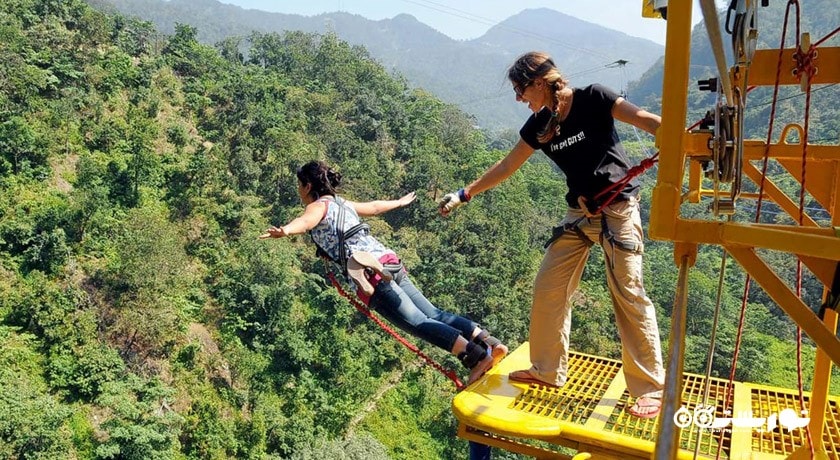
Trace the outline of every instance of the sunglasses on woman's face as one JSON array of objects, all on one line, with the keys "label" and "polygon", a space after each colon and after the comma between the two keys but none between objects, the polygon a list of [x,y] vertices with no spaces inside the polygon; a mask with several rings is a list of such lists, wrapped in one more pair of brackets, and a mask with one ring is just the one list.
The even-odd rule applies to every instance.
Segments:
[{"label": "sunglasses on woman's face", "polygon": [[529,86],[534,82],[527,82],[526,84],[519,86],[521,85],[515,84],[513,85],[513,89],[517,97],[521,98],[523,95],[528,86]]}]

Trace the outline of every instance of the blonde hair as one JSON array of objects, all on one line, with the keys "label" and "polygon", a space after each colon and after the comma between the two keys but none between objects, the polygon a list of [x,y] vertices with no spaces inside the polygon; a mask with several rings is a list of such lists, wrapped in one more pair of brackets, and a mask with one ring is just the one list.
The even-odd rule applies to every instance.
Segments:
[{"label": "blonde hair", "polygon": [[[553,114],[560,112],[560,93],[569,83],[556,66],[552,58],[547,53],[532,51],[522,55],[508,68],[508,78],[513,84],[523,88],[531,84],[538,79],[542,79],[549,88],[553,88],[551,109]],[[538,135],[538,140],[543,143],[550,141],[554,136],[560,120],[553,115],[542,131]]]}]

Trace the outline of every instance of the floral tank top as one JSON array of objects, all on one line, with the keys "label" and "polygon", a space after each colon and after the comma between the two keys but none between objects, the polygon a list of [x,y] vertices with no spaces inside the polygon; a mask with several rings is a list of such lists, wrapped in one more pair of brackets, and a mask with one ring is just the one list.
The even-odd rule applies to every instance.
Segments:
[{"label": "floral tank top", "polygon": [[[323,197],[318,200],[327,204],[327,210],[323,219],[310,232],[313,241],[321,248],[334,260],[342,260],[338,257],[339,247],[337,227],[338,222],[339,206],[343,206],[345,210],[342,231],[346,231],[352,227],[360,223],[360,219],[354,208],[348,204],[341,197]],[[344,260],[354,252],[361,251],[370,253],[378,259],[387,254],[395,254],[392,250],[386,247],[366,231],[361,231],[344,241],[347,253],[343,255]]]}]

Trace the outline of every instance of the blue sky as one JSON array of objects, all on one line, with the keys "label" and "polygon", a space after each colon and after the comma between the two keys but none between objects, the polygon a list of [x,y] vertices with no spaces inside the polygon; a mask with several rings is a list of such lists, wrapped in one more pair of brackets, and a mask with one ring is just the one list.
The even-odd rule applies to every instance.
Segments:
[{"label": "blue sky", "polygon": [[[219,0],[223,2],[251,9],[309,16],[327,12],[344,11],[375,20],[391,18],[401,13],[410,14],[422,22],[455,39],[471,39],[480,36],[492,26],[525,9],[534,8],[550,8],[568,15],[634,36],[648,39],[661,44],[665,41],[665,20],[642,18],[641,13],[643,0],[485,0]],[[702,19],[695,4],[694,24]]]}]

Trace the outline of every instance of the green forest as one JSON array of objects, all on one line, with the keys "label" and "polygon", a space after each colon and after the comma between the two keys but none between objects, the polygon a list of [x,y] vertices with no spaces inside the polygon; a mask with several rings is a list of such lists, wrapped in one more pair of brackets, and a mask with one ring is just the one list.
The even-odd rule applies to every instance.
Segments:
[{"label": "green forest", "polygon": [[[455,387],[359,313],[331,287],[307,237],[262,242],[256,238],[267,226],[284,223],[301,212],[294,170],[309,159],[326,159],[346,177],[343,194],[358,200],[419,194],[411,206],[368,220],[375,234],[400,254],[418,285],[438,307],[477,319],[513,349],[527,339],[531,286],[545,241],[564,211],[565,180],[538,154],[505,184],[479,197],[446,220],[438,217],[436,200],[472,180],[506,153],[512,141],[477,131],[470,116],[382,69],[362,48],[351,47],[333,35],[255,33],[209,46],[198,44],[194,27],[181,25],[171,37],[159,34],[150,23],[94,10],[81,0],[4,0],[0,8],[0,458],[17,459],[429,459],[466,457],[467,443],[455,437],[457,423],[449,410]],[[795,328],[763,292],[752,287],[736,379],[793,388],[797,381]],[[594,251],[576,299],[572,343],[576,350],[618,359],[620,352],[599,251]],[[686,371],[704,373],[721,259],[720,248],[705,247],[690,275]],[[658,310],[665,351],[677,275],[669,242],[646,243],[646,286]],[[726,272],[713,376],[729,377],[745,275],[731,265]],[[621,132],[634,161],[651,153],[653,141]],[[449,368],[464,373],[455,359],[421,342],[419,347]],[[805,301],[817,308],[822,286],[810,279],[805,283]],[[806,341],[803,359],[807,389],[815,349]],[[795,263],[783,254],[765,255],[794,275]],[[644,175],[643,202],[648,203],[656,171]],[[517,458],[501,451],[495,458]]]}]

